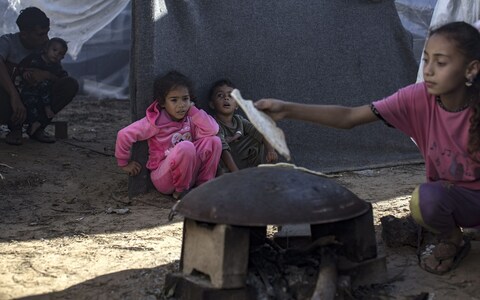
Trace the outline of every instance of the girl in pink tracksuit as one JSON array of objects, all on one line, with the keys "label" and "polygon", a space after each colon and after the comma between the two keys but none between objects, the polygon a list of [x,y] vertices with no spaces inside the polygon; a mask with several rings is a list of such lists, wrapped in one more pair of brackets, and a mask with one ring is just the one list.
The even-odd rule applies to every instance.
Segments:
[{"label": "girl in pink tracksuit", "polygon": [[165,194],[171,194],[177,199],[191,188],[199,185],[215,177],[222,149],[221,141],[216,135],[219,129],[217,122],[204,111],[195,107],[191,99],[192,91],[192,85],[189,79],[175,70],[154,81],[154,92],[155,100],[147,109],[145,117],[120,130],[117,136],[115,154],[119,167],[131,176],[135,176],[140,172],[141,166],[138,162],[130,160],[130,150],[133,144],[138,141],[147,140],[149,148],[149,156],[146,166],[150,171],[150,175],[152,182],[158,191]]}]

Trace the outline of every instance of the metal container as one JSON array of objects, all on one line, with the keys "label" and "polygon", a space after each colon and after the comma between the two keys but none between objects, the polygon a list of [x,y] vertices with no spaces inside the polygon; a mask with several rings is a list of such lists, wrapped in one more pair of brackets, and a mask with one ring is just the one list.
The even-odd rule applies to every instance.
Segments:
[{"label": "metal container", "polygon": [[318,224],[331,223],[354,218],[366,213],[371,208],[368,203],[360,199],[350,191],[329,178],[292,168],[278,167],[259,167],[245,169],[218,177],[194,189],[184,197],[176,207],[176,211],[187,218],[205,222],[243,226],[258,226],[296,224]]}]

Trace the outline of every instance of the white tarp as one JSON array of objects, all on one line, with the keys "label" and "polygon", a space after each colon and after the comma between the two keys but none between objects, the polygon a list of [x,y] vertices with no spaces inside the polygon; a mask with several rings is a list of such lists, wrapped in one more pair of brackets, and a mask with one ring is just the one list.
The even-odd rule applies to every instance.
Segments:
[{"label": "white tarp", "polygon": [[128,98],[128,85],[131,17],[129,6],[130,0],[90,0],[86,1],[70,0],[0,0],[0,10],[2,14],[2,23],[0,29],[0,34],[9,33],[18,31],[15,21],[21,9],[30,6],[35,6],[43,10],[50,19],[51,25],[50,37],[58,36],[63,38],[68,42],[69,48],[68,55],[63,62],[66,70],[80,81],[81,92],[101,98]]},{"label": "white tarp", "polygon": [[395,5],[403,26],[416,38],[424,38],[427,32],[430,25],[430,20],[437,0],[395,0]]},{"label": "white tarp", "polygon": [[395,2],[396,8],[403,26],[411,34],[413,50],[417,64],[420,60],[429,26],[430,26],[430,22],[433,12],[435,6],[436,0],[396,0]]},{"label": "white tarp", "polygon": [[44,11],[51,21],[51,26],[50,37],[56,36],[61,37],[69,42],[69,55],[75,59],[78,55],[84,43],[113,20],[128,4],[130,0],[91,0],[87,1],[69,0],[8,0],[8,6],[4,13],[3,19],[4,23],[2,28],[4,32],[16,32],[17,28],[15,21],[21,9],[30,6],[35,6]]}]

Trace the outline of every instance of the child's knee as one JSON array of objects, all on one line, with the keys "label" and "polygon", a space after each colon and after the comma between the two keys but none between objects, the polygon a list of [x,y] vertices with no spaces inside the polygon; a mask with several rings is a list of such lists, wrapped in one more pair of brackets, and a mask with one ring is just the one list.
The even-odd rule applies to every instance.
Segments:
[{"label": "child's knee", "polygon": [[436,222],[432,221],[439,215],[438,213],[440,206],[440,197],[442,187],[438,184],[432,183],[426,183],[420,185],[416,187],[412,194],[409,205],[412,218],[420,225],[429,229],[435,231],[429,224],[433,224]]},{"label": "child's knee", "polygon": [[217,136],[208,136],[210,137],[205,137],[201,139],[197,145],[197,149],[199,156],[202,161],[215,160],[219,160],[221,155],[222,149],[222,144],[220,138]]},{"label": "child's knee", "polygon": [[220,157],[222,150],[222,144],[221,139],[217,136],[212,136],[211,138],[210,136],[211,151],[213,156],[220,158]]},{"label": "child's knee", "polygon": [[189,141],[182,141],[175,146],[176,149],[175,150],[176,154],[183,157],[187,156],[188,157],[195,157],[196,153],[196,151],[195,147],[193,143]]},{"label": "child's knee", "polygon": [[222,148],[222,144],[220,138],[217,136],[210,136],[202,138],[202,140],[199,144],[199,150],[203,152],[214,153],[221,153]]},{"label": "child's knee", "polygon": [[410,212],[412,217],[417,223],[422,224],[423,224],[423,220],[421,212],[419,202],[420,204],[420,199],[419,192],[420,186],[417,186],[414,190],[411,196],[410,203],[409,201]]},{"label": "child's knee", "polygon": [[222,147],[221,141],[219,137],[217,136],[209,136],[204,138],[207,144],[213,149],[217,149]]}]

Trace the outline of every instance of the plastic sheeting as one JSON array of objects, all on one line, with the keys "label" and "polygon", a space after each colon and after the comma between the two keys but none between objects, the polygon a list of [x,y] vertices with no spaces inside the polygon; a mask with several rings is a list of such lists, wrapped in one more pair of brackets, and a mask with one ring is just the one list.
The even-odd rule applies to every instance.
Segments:
[{"label": "plastic sheeting", "polygon": [[416,38],[424,38],[427,32],[436,2],[436,0],[425,0],[421,1],[417,0],[396,0],[395,5],[403,26]]},{"label": "plastic sheeting", "polygon": [[[0,0],[0,9],[3,13],[2,17],[3,21],[0,27],[0,34],[18,31],[15,22],[21,9],[30,5],[34,5],[45,11],[52,21],[52,30],[50,36],[59,35],[69,41],[69,56],[64,61],[65,66],[73,76],[79,79],[83,93],[102,98],[129,98],[129,60],[131,35],[131,12],[129,0],[91,0],[85,1],[63,0]],[[412,36],[413,50],[418,63],[421,64],[421,56],[426,36],[431,25],[449,21],[464,19],[473,22],[479,11],[479,1],[433,0],[395,0],[396,7],[403,26]],[[420,81],[422,75],[419,70]],[[432,17],[435,9],[435,16]]]},{"label": "plastic sheeting", "polygon": [[427,35],[431,19],[436,2],[436,0],[396,0],[395,5],[403,26],[412,35],[413,49],[414,54],[417,61],[419,63],[423,49],[426,35]]},{"label": "plastic sheeting", "polygon": [[[342,1],[320,0],[291,1],[225,0],[197,1],[151,0],[156,13],[145,12],[145,17],[135,15],[135,44],[133,48],[145,57],[135,56],[135,107],[136,117],[144,116],[144,109],[151,101],[151,96],[144,92],[150,86],[153,77],[171,69],[178,69],[191,78],[196,86],[197,106],[208,108],[208,92],[211,84],[220,78],[226,77],[233,81],[246,99],[254,100],[265,97],[271,97],[310,104],[333,104],[353,106],[363,105],[392,94],[399,88],[415,81],[417,68],[411,46],[411,35],[406,33],[400,21],[393,1]],[[377,165],[388,165],[420,160],[420,156],[414,144],[400,132],[387,127],[380,122],[349,131],[332,129],[308,123],[283,120],[278,125],[284,131],[292,156],[292,163],[318,171],[326,172]],[[134,11],[143,11],[148,4],[141,5],[134,2]],[[151,60],[150,47],[153,53]]]},{"label": "plastic sheeting", "polygon": [[[29,6],[35,6],[44,11],[51,20],[51,29],[50,36],[59,36],[69,41],[69,53],[73,58],[77,57],[81,49],[82,45],[101,29],[112,22],[115,17],[124,9],[130,0],[97,0],[91,1],[65,0],[59,1],[52,0],[48,1],[30,0],[8,0],[9,8],[17,13],[22,9]],[[14,21],[17,16],[12,14],[13,19],[4,18],[5,22],[4,26],[10,26],[11,32],[16,31],[16,26]]]},{"label": "plastic sheeting", "polygon": [[101,98],[128,98],[128,88],[131,23],[130,0],[91,0],[87,1],[65,0],[0,0],[0,9],[3,13],[0,34],[18,31],[15,21],[21,9],[30,6],[36,6],[43,10],[51,20],[51,26],[50,37],[57,36],[61,37],[68,41],[69,47],[68,55],[63,62],[65,69],[73,76],[79,80],[81,87],[81,92]]}]

